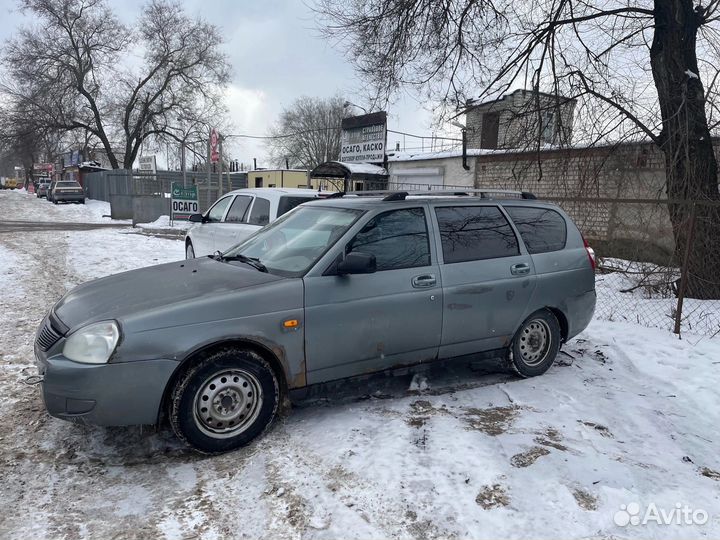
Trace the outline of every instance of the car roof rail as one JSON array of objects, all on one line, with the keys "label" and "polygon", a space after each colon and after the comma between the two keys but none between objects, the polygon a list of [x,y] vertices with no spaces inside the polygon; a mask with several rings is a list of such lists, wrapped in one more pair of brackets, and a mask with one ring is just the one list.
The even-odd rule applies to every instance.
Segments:
[{"label": "car roof rail", "polygon": [[333,194],[333,197],[342,197],[348,195],[364,197],[382,197],[382,201],[402,201],[411,196],[420,197],[444,197],[451,196],[456,197],[460,196],[473,197],[477,197],[485,199],[508,198],[516,198],[530,200],[538,199],[533,193],[524,191],[497,189],[491,189],[457,188],[455,189],[425,190],[410,190],[406,191],[394,190],[383,190],[351,191]]},{"label": "car roof rail", "polygon": [[456,188],[458,189],[430,190],[411,190],[407,191],[391,190],[377,190],[345,191],[336,192],[325,196],[322,198],[342,198],[346,196],[369,197],[382,197],[382,201],[401,201],[410,196],[421,197],[441,197],[454,196],[477,197],[486,199],[507,198],[516,198],[528,200],[537,200],[536,195],[531,192],[514,190],[492,189]]}]

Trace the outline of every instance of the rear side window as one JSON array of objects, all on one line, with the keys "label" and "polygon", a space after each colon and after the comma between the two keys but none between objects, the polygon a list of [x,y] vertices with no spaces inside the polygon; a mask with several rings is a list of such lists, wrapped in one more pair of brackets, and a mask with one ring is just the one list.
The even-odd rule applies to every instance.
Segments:
[{"label": "rear side window", "polygon": [[252,200],[252,197],[242,195],[238,195],[234,200],[226,216],[225,221],[227,222],[238,223],[243,222],[248,208]]},{"label": "rear side window", "polygon": [[392,211],[379,214],[370,220],[349,244],[347,252],[361,252],[375,255],[378,271],[427,266],[430,262],[429,240],[424,210],[420,208],[411,208]]},{"label": "rear side window", "polygon": [[445,264],[513,256],[519,254],[518,240],[508,222],[497,206],[457,206],[455,207],[439,207],[435,210],[438,221]]},{"label": "rear side window", "polygon": [[277,217],[279,217],[297,206],[301,204],[315,199],[312,197],[290,196],[282,196],[279,200]]},{"label": "rear side window", "polygon": [[557,212],[551,209],[530,207],[506,206],[505,209],[516,226],[530,254],[536,254],[560,250],[565,248],[567,233],[567,226],[563,217]]},{"label": "rear side window", "polygon": [[249,224],[266,226],[269,222],[270,206],[270,201],[261,197],[256,197],[253,205],[251,211],[248,221]]}]

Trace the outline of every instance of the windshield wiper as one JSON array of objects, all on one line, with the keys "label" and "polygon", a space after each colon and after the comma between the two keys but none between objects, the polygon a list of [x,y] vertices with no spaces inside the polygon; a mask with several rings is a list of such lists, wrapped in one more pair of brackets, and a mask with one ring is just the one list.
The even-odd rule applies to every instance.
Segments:
[{"label": "windshield wiper", "polygon": [[266,267],[258,258],[250,257],[241,254],[229,255],[223,255],[220,251],[216,251],[212,257],[217,260],[223,261],[227,261],[236,260],[242,262],[251,266],[262,272],[268,273],[268,271]]}]

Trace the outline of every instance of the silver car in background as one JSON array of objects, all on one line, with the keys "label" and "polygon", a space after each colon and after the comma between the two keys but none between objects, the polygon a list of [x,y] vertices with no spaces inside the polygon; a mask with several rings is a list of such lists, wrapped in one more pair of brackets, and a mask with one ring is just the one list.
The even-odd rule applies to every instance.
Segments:
[{"label": "silver car in background", "polygon": [[280,404],[318,384],[384,370],[450,358],[502,357],[523,378],[542,374],[551,366],[562,343],[587,328],[595,308],[594,255],[569,217],[556,206],[534,200],[529,194],[497,199],[484,192],[477,196],[409,196],[403,192],[382,196],[339,196],[300,205],[226,253],[131,271],[89,282],[70,291],[52,308],[38,330],[35,345],[45,405],[52,416],[101,425],[156,424],[165,414],[177,435],[201,453],[225,452],[248,443],[271,424]]}]

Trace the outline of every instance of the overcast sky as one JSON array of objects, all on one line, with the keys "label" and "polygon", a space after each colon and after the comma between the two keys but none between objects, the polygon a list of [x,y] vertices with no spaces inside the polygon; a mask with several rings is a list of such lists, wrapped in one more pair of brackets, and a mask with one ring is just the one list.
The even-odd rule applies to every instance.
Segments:
[{"label": "overcast sky", "polygon": [[[225,50],[233,70],[232,82],[228,90],[228,104],[232,121],[238,134],[265,135],[281,110],[301,95],[328,97],[338,92],[360,105],[362,82],[357,80],[352,67],[338,50],[319,37],[313,12],[300,0],[184,0],[185,9],[192,15],[199,15],[221,28],[226,36]],[[430,135],[432,114],[410,96],[405,95],[388,108],[390,129],[419,134]],[[232,157],[251,164],[253,157],[258,157],[258,166],[269,165],[265,161],[265,150],[262,142],[244,139],[230,148]],[[10,38],[17,27],[27,21],[27,17],[20,13],[14,0],[0,0],[5,15],[0,34],[3,43]],[[138,0],[110,0],[110,4],[126,23],[130,23],[136,19],[143,2]],[[394,148],[396,141],[402,141],[402,137],[389,133],[388,148]],[[412,143],[407,139],[407,146],[418,145],[419,141]]]}]

